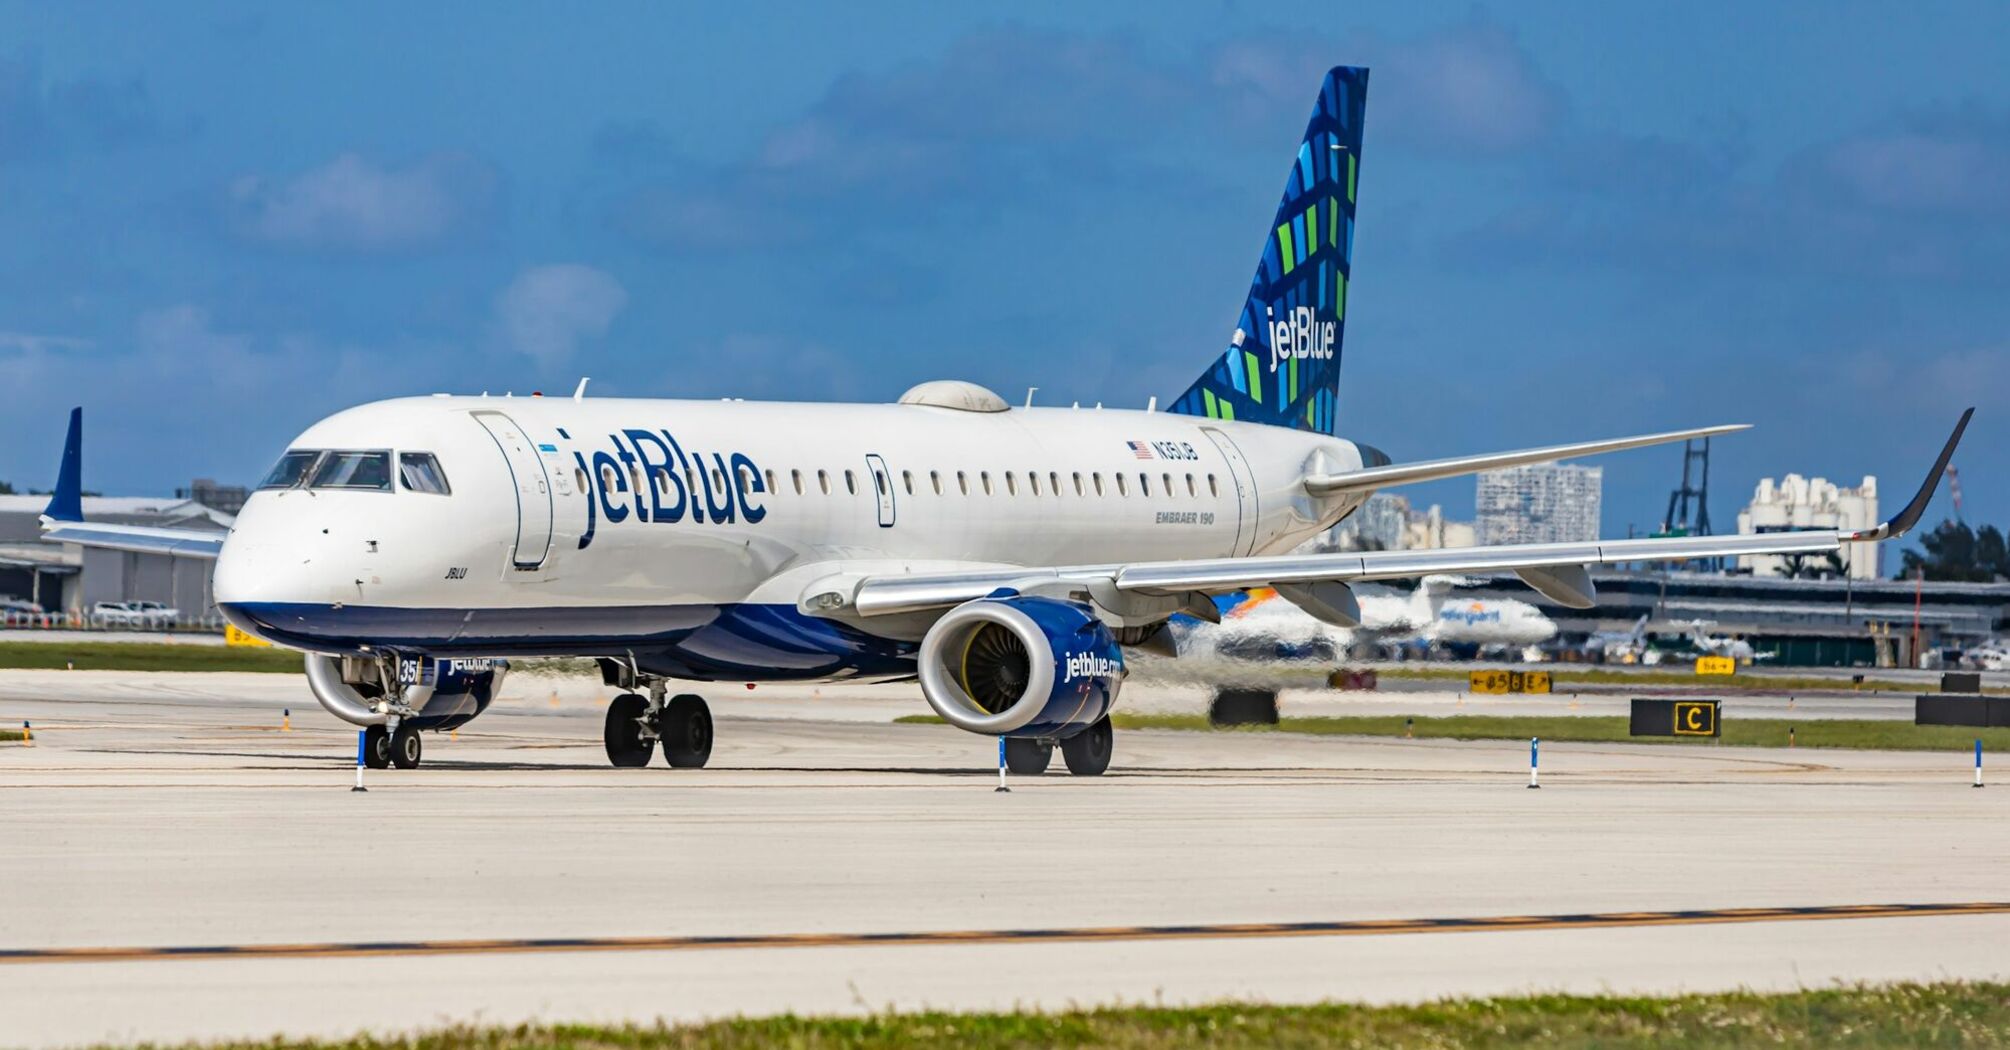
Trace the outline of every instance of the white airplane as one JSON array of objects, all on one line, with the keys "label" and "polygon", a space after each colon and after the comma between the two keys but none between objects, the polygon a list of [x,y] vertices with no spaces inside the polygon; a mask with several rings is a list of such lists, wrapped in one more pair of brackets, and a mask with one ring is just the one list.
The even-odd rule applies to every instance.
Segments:
[{"label": "white airplane", "polygon": [[1999,671],[2010,670],[2010,646],[1999,640],[1993,640],[1963,652],[1959,665],[1972,670]]},{"label": "white airplane", "polygon": [[1709,620],[1692,620],[1685,624],[1687,636],[1693,649],[1704,655],[1727,657],[1741,664],[1772,658],[1773,653],[1756,654],[1751,644],[1744,639],[1731,636],[1712,635],[1707,630],[1716,622]]},{"label": "white airplane", "polygon": [[1410,643],[1520,648],[1538,644],[1556,635],[1556,624],[1529,603],[1512,599],[1453,599],[1452,590],[1462,580],[1448,576],[1429,576],[1409,595],[1358,594],[1360,625],[1346,629],[1315,619],[1268,587],[1215,601],[1221,616],[1219,623],[1197,623],[1180,638],[1181,655],[1206,653],[1231,658],[1267,660],[1305,658],[1332,660],[1364,640],[1386,645]]},{"label": "white airplane", "polygon": [[1627,631],[1604,631],[1594,632],[1580,649],[1588,656],[1595,653],[1601,662],[1616,664],[1642,662],[1652,651],[1646,643],[1646,628],[1651,614],[1642,614]]},{"label": "white airplane", "polygon": [[603,732],[612,765],[644,766],[660,745],[670,766],[703,766],[712,750],[712,717],[702,697],[668,692],[671,679],[740,682],[918,678],[927,703],[951,725],[1003,739],[1013,770],[1041,772],[1058,744],[1072,773],[1097,775],[1109,765],[1125,647],[1150,642],[1177,611],[1212,618],[1212,596],[1266,585],[1323,622],[1352,628],[1363,618],[1351,582],[1511,569],[1552,601],[1578,608],[1594,600],[1587,564],[1826,551],[1902,533],[1917,520],[1962,429],[1958,428],[1913,504],[1879,528],[1308,556],[1285,554],[1390,486],[1726,433],[1721,426],[1405,464],[1334,434],[1367,70],[1342,66],[1326,75],[1236,328],[1199,378],[1163,412],[1010,407],[994,393],[963,381],[922,382],[891,405],[585,398],[585,380],[570,398],[433,396],[368,403],[315,422],[287,447],[225,537],[82,520],[80,411],[74,414],[45,534],[54,541],[214,558],[214,599],[233,625],[303,652],[311,691],[332,714],[366,728],[370,764],[418,765],[421,731],[455,727],[482,711],[509,657],[592,657],[622,694],[610,703]]}]

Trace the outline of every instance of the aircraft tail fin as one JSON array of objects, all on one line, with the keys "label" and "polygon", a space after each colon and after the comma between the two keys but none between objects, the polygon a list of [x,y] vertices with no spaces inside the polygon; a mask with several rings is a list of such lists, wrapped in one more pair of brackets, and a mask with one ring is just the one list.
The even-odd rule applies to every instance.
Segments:
[{"label": "aircraft tail fin", "polygon": [[1181,414],[1268,424],[1333,434],[1349,280],[1368,69],[1342,66],[1328,71],[1294,161],[1245,303],[1226,352],[1172,404],[1171,411]]},{"label": "aircraft tail fin", "polygon": [[81,522],[83,518],[81,502],[82,495],[81,478],[81,407],[75,407],[71,413],[56,486],[43,515],[48,520],[64,522]]}]

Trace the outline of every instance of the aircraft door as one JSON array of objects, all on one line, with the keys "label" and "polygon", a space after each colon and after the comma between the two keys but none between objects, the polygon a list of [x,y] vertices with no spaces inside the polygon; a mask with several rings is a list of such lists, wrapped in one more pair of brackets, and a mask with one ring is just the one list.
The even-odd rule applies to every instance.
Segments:
[{"label": "aircraft door", "polygon": [[1228,464],[1231,483],[1236,497],[1238,518],[1235,543],[1230,556],[1247,556],[1253,551],[1256,538],[1259,508],[1254,478],[1246,461],[1233,441],[1224,433],[1213,428],[1202,428],[1204,432],[1223,455]]},{"label": "aircraft door", "polygon": [[888,528],[894,526],[896,508],[892,474],[879,454],[868,454],[866,458],[870,479],[877,501],[877,519],[879,527]]},{"label": "aircraft door", "polygon": [[512,566],[519,570],[535,570],[544,564],[552,541],[554,511],[550,480],[537,454],[536,445],[515,421],[502,412],[480,411],[472,414],[496,442],[512,478],[516,497],[516,541],[512,551]]}]

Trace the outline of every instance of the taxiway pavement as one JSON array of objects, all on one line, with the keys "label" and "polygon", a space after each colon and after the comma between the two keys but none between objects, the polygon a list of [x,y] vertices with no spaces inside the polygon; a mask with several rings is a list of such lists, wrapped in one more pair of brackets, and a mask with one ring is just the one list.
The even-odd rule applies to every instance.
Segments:
[{"label": "taxiway pavement", "polygon": [[[1121,732],[1110,776],[1018,778],[996,795],[992,743],[943,726],[890,724],[896,715],[925,711],[913,687],[708,687],[720,738],[707,770],[607,769],[598,740],[606,692],[590,682],[514,677],[503,702],[453,739],[429,736],[423,769],[369,773],[367,794],[351,794],[354,733],[317,709],[297,676],[0,671],[0,724],[35,723],[35,747],[0,746],[0,950],[391,942],[381,954],[90,961],[0,960],[0,1045],[335,1034],[463,1021],[688,1019],[748,1013],[1071,1005],[1114,1001],[1397,1000],[1534,990],[1641,991],[1818,985],[1838,980],[2010,976],[2010,914],[1505,929],[1390,934],[872,943],[664,950],[425,951],[432,940],[863,934],[1584,914],[2010,900],[2010,787],[1970,790],[1967,754],[1545,744],[1542,791],[1528,791],[1525,745],[1232,733]],[[1126,706],[1176,708],[1201,696],[1147,683],[1126,692]]]}]

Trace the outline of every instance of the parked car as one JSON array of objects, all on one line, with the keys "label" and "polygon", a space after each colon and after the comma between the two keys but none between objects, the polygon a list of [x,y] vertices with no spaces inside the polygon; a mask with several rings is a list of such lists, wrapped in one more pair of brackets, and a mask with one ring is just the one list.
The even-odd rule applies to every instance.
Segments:
[{"label": "parked car", "polygon": [[180,611],[176,608],[157,601],[134,601],[126,603],[140,613],[146,620],[149,626],[164,628],[175,626],[180,619]]}]

